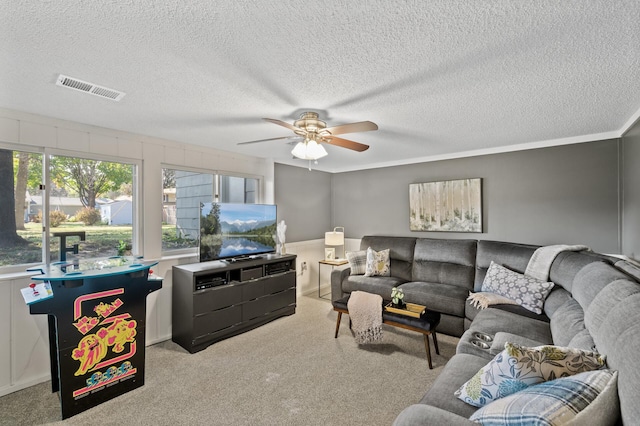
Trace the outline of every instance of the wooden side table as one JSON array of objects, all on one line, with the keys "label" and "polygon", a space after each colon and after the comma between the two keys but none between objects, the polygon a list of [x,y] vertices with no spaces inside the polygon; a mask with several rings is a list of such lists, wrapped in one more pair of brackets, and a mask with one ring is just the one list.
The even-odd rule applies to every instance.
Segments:
[{"label": "wooden side table", "polygon": [[319,260],[318,277],[318,297],[320,298],[331,299],[330,298],[323,297],[331,294],[330,292],[323,295],[321,293],[321,288],[322,266],[327,265],[331,266],[331,271],[333,271],[336,266],[342,266],[348,264],[348,262],[346,259],[326,260]]}]

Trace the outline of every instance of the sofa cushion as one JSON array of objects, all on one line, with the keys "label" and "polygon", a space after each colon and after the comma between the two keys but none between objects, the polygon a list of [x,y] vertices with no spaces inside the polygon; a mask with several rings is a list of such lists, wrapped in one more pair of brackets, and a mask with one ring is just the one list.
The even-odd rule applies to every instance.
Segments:
[{"label": "sofa cushion", "polygon": [[517,392],[529,386],[562,377],[599,369],[604,365],[604,358],[597,353],[570,348],[554,346],[523,347],[513,343],[506,343],[503,351],[497,355],[454,393],[465,402],[474,406],[481,407],[491,402]]},{"label": "sofa cushion", "polygon": [[640,286],[638,283],[626,280],[617,280],[608,285],[600,291],[586,310],[584,319],[586,327],[593,336],[600,334],[599,330],[605,320],[610,314],[612,310],[615,310],[617,305],[632,295],[640,293]]},{"label": "sofa cushion", "polygon": [[503,351],[505,347],[505,344],[510,343],[508,342],[514,343],[520,346],[532,347],[543,346],[546,342],[540,342],[525,338],[521,336],[503,332],[498,332],[493,338],[489,352],[494,356]]},{"label": "sofa cushion", "polygon": [[539,246],[503,242],[480,240],[477,245],[477,249],[475,279],[475,283],[474,287],[475,291],[480,291],[486,272],[489,267],[491,262],[493,261],[513,271],[524,273],[528,264],[529,260]]},{"label": "sofa cushion", "polygon": [[365,269],[365,276],[390,276],[390,268],[389,249],[378,251],[376,251],[369,247],[367,250],[367,257]]},{"label": "sofa cushion", "polygon": [[549,280],[571,292],[574,279],[578,272],[587,264],[599,261],[603,261],[605,257],[596,253],[584,251],[580,252],[570,251],[566,251],[558,254],[552,263],[549,275]]},{"label": "sofa cushion", "polygon": [[[489,308],[510,312],[517,315],[549,323],[549,318],[544,314],[536,314],[533,312],[528,310],[517,304],[516,305],[506,304],[498,304],[489,306]],[[477,308],[470,304],[471,303],[466,303],[465,308],[465,315],[467,319],[474,320],[477,315],[482,309]],[[545,301],[545,308],[547,304]]]},{"label": "sofa cushion", "polygon": [[413,263],[414,250],[416,238],[410,237],[367,236],[361,238],[360,249],[365,250],[369,247],[377,251],[389,249],[391,275],[395,277],[401,278],[407,281],[411,280],[411,274]]},{"label": "sofa cushion", "polygon": [[514,300],[523,307],[537,314],[541,314],[544,303],[547,296],[553,287],[554,284],[550,282],[545,282],[510,270],[492,261],[485,277],[481,289],[484,292],[494,292]]},{"label": "sofa cushion", "polygon": [[366,270],[367,252],[366,250],[359,250],[361,251],[346,252],[346,259],[348,260],[350,268],[350,275],[364,275]]},{"label": "sofa cushion", "polygon": [[550,425],[566,424],[570,422],[574,424],[605,425],[614,425],[619,417],[619,404],[616,386],[617,382],[617,373],[609,370],[598,370],[581,373],[574,376],[565,377],[528,387],[520,392],[493,402],[478,410],[469,419],[485,425],[523,424]]},{"label": "sofa cushion", "polygon": [[467,418],[478,409],[466,403],[453,396],[454,392],[483,366],[487,363],[486,359],[467,354],[456,354],[446,364],[441,374],[437,377],[432,385],[420,401],[420,403],[440,408]]},{"label": "sofa cushion", "polygon": [[466,298],[469,291],[461,287],[433,282],[408,282],[400,286],[405,295],[404,302],[414,303],[426,306],[430,310],[452,315],[460,317],[464,317]]},{"label": "sofa cushion", "polygon": [[[553,342],[548,321],[526,317],[518,314],[494,307],[480,311],[477,315],[469,330],[481,332],[488,334],[493,335],[501,331],[518,335],[540,342],[551,343]],[[511,307],[514,305],[498,305],[497,306]],[[519,307],[523,312],[524,308]],[[538,317],[544,318],[542,315]]]},{"label": "sofa cushion", "polygon": [[601,290],[610,283],[617,280],[624,280],[628,278],[625,274],[612,266],[604,262],[594,262],[587,265],[579,271],[574,280],[572,287],[572,295],[580,304],[585,312],[592,301]]},{"label": "sofa cushion", "polygon": [[[638,366],[638,355],[640,351],[640,293],[630,294],[611,306],[606,316],[600,316],[600,325],[594,333],[590,328],[589,323],[594,321],[594,317],[588,322],[589,314],[598,300],[612,294],[617,290],[621,290],[625,287],[626,281],[615,281],[606,287],[606,291],[612,286],[610,294],[603,294],[605,291],[600,292],[592,304],[587,310],[585,317],[585,321],[593,336],[597,349],[602,353],[606,354],[608,367],[619,372],[618,383],[622,420],[623,424],[635,424],[640,417],[640,405],[637,400],[638,388],[640,381],[640,370]],[[638,283],[631,283],[638,287]]]},{"label": "sofa cushion", "polygon": [[405,282],[406,281],[401,278],[391,276],[389,277],[368,277],[361,275],[356,275],[352,276],[349,276],[342,282],[343,292],[350,293],[354,291],[363,291],[380,295],[386,300],[390,300],[391,294],[391,289]]},{"label": "sofa cushion", "polygon": [[557,310],[550,319],[551,332],[554,344],[562,346],[569,346],[569,342],[578,334],[585,330],[584,317],[584,313],[582,308],[578,302],[574,299],[569,299]]},{"label": "sofa cushion", "polygon": [[477,242],[473,240],[446,240],[421,238],[416,241],[412,274],[412,280],[439,283],[459,286],[469,290],[473,288],[476,251]]},{"label": "sofa cushion", "polygon": [[574,336],[569,342],[566,346],[587,350],[596,351],[597,349],[594,341],[588,330],[584,329],[584,330]]},{"label": "sofa cushion", "polygon": [[543,310],[546,315],[550,318],[558,308],[564,304],[567,300],[572,299],[571,293],[563,288],[559,286],[554,286],[554,287],[547,297],[544,304]]}]

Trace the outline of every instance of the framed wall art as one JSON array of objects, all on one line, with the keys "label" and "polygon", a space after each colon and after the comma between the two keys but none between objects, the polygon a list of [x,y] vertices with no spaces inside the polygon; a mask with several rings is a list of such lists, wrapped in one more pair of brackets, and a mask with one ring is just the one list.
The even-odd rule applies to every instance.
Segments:
[{"label": "framed wall art", "polygon": [[421,183],[410,184],[409,189],[410,231],[468,232],[482,233],[482,197],[481,178],[466,179]]},{"label": "framed wall art", "polygon": [[325,248],[325,260],[335,260],[335,248]]}]

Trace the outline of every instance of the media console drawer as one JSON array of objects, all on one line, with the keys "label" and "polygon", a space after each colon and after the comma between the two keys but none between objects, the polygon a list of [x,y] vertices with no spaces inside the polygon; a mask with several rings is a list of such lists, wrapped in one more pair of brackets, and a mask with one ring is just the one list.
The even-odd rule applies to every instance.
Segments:
[{"label": "media console drawer", "polygon": [[194,315],[200,314],[226,307],[240,303],[242,300],[242,292],[237,286],[223,286],[209,289],[194,294],[193,299]]}]

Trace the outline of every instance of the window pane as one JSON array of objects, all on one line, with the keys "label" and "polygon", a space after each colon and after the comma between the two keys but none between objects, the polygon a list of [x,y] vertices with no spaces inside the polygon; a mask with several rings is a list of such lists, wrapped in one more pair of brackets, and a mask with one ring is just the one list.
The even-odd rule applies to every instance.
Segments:
[{"label": "window pane", "polygon": [[[134,166],[129,164],[73,157],[53,156],[50,163],[51,177],[49,196],[49,215],[50,247],[52,260],[101,257],[132,254],[134,206],[133,191]],[[64,245],[61,250],[61,243],[64,239]]]},{"label": "window pane", "polygon": [[40,184],[42,183],[42,155],[20,151],[0,150],[0,267],[5,266],[42,262],[42,226],[39,222],[38,209],[41,198]]},{"label": "window pane", "polygon": [[163,251],[192,248],[198,248],[200,208],[201,203],[210,203],[214,198],[214,174],[202,173],[163,168],[163,212],[162,247]]},{"label": "window pane", "polygon": [[258,179],[222,175],[224,176],[220,176],[220,201],[228,203],[244,203],[253,204],[257,202],[258,196]]}]

